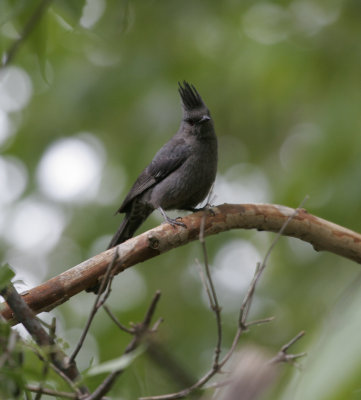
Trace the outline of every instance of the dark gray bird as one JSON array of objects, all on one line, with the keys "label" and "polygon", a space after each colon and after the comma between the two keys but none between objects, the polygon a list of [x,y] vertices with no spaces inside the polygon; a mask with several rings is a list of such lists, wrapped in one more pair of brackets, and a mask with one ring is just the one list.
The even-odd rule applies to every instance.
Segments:
[{"label": "dark gray bird", "polygon": [[179,83],[179,93],[181,97],[183,109],[183,117],[179,130],[157,153],[150,164],[142,172],[128,193],[117,213],[125,213],[125,217],[118,230],[112,239],[108,248],[114,247],[132,237],[138,228],[155,209],[158,209],[169,224],[185,226],[182,222],[170,218],[166,215],[165,210],[194,210],[194,207],[205,199],[215,179],[217,166],[217,140],[209,110],[194,86],[184,81],[183,86]]}]

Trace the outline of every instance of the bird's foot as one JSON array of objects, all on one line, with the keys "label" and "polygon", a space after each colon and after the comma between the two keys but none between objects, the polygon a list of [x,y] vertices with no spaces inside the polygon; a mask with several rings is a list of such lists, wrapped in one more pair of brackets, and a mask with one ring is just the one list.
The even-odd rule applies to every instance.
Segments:
[{"label": "bird's foot", "polygon": [[180,217],[176,217],[178,218],[173,219],[167,216],[165,220],[165,223],[168,223],[174,227],[176,226],[180,226],[186,228],[188,227],[182,222],[178,220],[182,220],[182,218]]},{"label": "bird's foot", "polygon": [[167,223],[168,223],[174,227],[177,226],[181,226],[185,228],[187,228],[187,226],[182,222],[178,220],[182,220],[181,216],[174,219],[170,218],[161,207],[159,207],[159,211],[160,211],[164,219],[164,222]]}]

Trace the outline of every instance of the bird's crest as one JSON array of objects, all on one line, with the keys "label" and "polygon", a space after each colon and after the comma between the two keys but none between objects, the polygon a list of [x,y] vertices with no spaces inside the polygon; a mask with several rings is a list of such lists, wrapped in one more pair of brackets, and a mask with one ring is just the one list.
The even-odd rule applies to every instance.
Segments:
[{"label": "bird's crest", "polygon": [[206,107],[201,97],[194,86],[185,81],[183,81],[183,86],[179,81],[178,84],[179,87],[178,90],[181,97],[184,108],[189,111],[199,108],[204,107]]}]

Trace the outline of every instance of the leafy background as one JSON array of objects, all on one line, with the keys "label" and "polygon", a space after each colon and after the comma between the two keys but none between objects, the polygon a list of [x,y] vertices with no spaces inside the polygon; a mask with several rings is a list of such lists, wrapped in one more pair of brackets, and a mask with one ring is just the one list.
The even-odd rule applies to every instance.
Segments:
[{"label": "leafy background", "polygon": [[[357,231],[361,231],[361,81],[361,4],[358,0],[231,1],[114,1],[96,0],[80,1],[58,0],[51,2],[40,23],[18,49],[7,68],[0,69],[0,251],[2,262],[9,262],[16,271],[18,288],[30,288],[105,249],[122,218],[113,215],[135,178],[165,141],[178,129],[181,113],[176,81],[187,80],[196,86],[212,112],[219,140],[219,169],[213,203],[269,202],[297,207],[307,194],[311,198],[304,204],[309,212]],[[292,350],[309,352],[300,369],[284,366],[284,374],[270,396],[279,399],[333,399],[360,398],[361,349],[359,345],[360,319],[359,265],[331,254],[316,253],[310,245],[283,237],[273,253],[255,298],[251,318],[277,317],[273,323],[254,328],[241,339],[241,349],[252,344],[273,354],[302,329],[308,333]],[[194,243],[132,268],[115,279],[110,304],[123,324],[141,319],[156,289],[163,293],[156,315],[165,318],[158,335],[166,348],[195,379],[210,366],[216,335],[214,316],[208,308],[196,267],[196,259],[202,259],[200,243]],[[274,235],[257,232],[234,231],[207,239],[210,260],[223,310],[224,348],[228,348],[236,328],[237,310],[257,262],[263,258]],[[177,386],[145,356],[138,357],[120,378],[111,395],[125,399],[177,390]],[[79,359],[80,368],[119,357],[130,339],[118,331],[104,313],[97,316]],[[0,45],[3,58],[20,33],[40,1],[2,0],[0,7]],[[50,313],[58,318],[58,333],[71,347],[75,345],[94,299],[84,292]],[[162,219],[155,213],[139,231],[156,226]],[[33,376],[35,361],[28,355],[29,377]],[[92,377],[88,384],[94,388],[103,377]]]}]

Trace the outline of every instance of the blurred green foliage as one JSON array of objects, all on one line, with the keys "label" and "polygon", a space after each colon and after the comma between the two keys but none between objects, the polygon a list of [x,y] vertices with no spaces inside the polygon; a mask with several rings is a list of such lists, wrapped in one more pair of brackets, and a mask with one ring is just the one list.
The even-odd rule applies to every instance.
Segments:
[{"label": "blurred green foliage", "polygon": [[[9,262],[28,286],[59,273],[104,249],[122,218],[113,215],[133,181],[159,148],[177,130],[181,114],[176,82],[185,79],[194,84],[211,110],[219,140],[219,177],[225,179],[224,193],[215,192],[215,205],[220,200],[234,203],[266,201],[296,207],[308,193],[310,198],[304,207],[310,212],[356,231],[361,231],[361,80],[361,3],[356,0],[219,1],[154,1],[56,0],[51,2],[41,18],[35,21],[30,34],[20,43],[8,67],[20,67],[31,80],[31,97],[22,108],[5,110],[11,129],[1,143],[1,159],[19,163],[25,185],[11,201],[3,201],[0,213],[0,250],[2,262]],[[273,253],[256,295],[251,318],[277,317],[273,323],[252,328],[241,341],[241,347],[251,343],[274,352],[304,328],[308,335],[291,350],[308,352],[301,371],[285,366],[285,374],[273,391],[274,398],[290,398],[289,392],[299,398],[336,399],[359,398],[361,361],[358,306],[360,266],[331,254],[318,254],[309,245],[283,237]],[[216,336],[214,317],[205,302],[195,263],[203,255],[198,242],[143,263],[116,278],[110,303],[123,324],[141,320],[155,290],[160,289],[163,295],[155,316],[166,319],[159,329],[159,338],[168,350],[195,379],[210,367]],[[48,195],[39,184],[39,165],[50,146],[65,138],[82,138],[84,131],[103,155],[101,180],[93,197],[82,195],[66,201]],[[11,227],[21,205],[29,199],[34,203],[53,207],[63,216],[61,234],[46,252],[16,244],[17,227]],[[129,399],[181,389],[146,357],[140,355],[119,379],[111,394],[116,398]],[[105,314],[98,314],[79,360],[80,368],[120,357],[130,339],[116,328]],[[1,0],[0,5],[0,44],[3,60],[35,13],[41,1]],[[72,346],[78,338],[93,301],[90,294],[80,294],[52,312],[58,319],[58,334]],[[218,252],[229,242],[247,240],[263,257],[274,235],[265,233],[237,231],[206,239],[212,268]],[[232,292],[232,306],[223,305],[224,350],[228,348],[236,328],[238,304],[244,291]],[[153,228],[161,219],[151,217],[140,230]],[[240,267],[238,280],[242,281],[244,258],[231,260]],[[94,389],[103,377],[91,377],[88,383]],[[332,396],[322,383],[331,381],[333,389]],[[0,85],[7,68],[0,70]],[[25,228],[30,235],[34,226]],[[352,322],[353,329],[343,329]],[[28,376],[34,380],[34,369]]]}]

